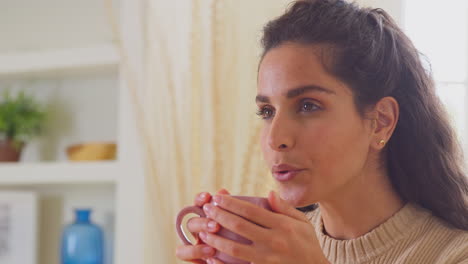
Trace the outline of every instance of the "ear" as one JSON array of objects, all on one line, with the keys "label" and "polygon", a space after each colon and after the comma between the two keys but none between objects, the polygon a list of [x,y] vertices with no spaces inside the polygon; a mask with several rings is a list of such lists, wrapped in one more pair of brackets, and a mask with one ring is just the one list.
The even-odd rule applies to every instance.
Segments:
[{"label": "ear", "polygon": [[373,134],[372,139],[371,147],[377,150],[380,150],[384,148],[386,144],[390,139],[393,133],[399,118],[399,105],[395,98],[391,97],[384,97],[375,105],[374,110],[374,117],[372,123]]}]

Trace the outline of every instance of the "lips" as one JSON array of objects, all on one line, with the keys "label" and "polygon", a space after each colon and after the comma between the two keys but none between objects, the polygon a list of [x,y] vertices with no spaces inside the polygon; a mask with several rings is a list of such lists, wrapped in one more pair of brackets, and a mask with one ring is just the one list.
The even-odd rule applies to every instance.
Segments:
[{"label": "lips", "polygon": [[291,180],[304,169],[300,168],[287,164],[281,164],[277,165],[274,165],[272,169],[272,173],[275,179],[282,182]]}]

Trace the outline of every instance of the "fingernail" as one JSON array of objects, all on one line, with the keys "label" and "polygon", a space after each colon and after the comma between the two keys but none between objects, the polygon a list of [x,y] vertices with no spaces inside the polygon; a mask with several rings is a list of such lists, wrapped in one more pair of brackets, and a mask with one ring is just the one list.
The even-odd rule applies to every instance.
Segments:
[{"label": "fingernail", "polygon": [[213,205],[212,205],[208,203],[204,205],[203,208],[206,213],[210,212],[211,208],[212,210]]},{"label": "fingernail", "polygon": [[213,200],[216,206],[217,205],[221,203],[221,199],[222,199],[220,195],[215,195],[214,197],[213,195]]},{"label": "fingernail", "polygon": [[202,193],[199,195],[198,200],[201,200],[202,201],[206,199],[207,195],[207,193],[203,192],[205,193]]},{"label": "fingernail", "polygon": [[205,240],[207,236],[206,232],[201,232],[200,231],[199,236],[202,240]]},{"label": "fingernail", "polygon": [[216,225],[217,223],[213,221],[209,221],[211,222],[208,222],[208,229],[212,231],[214,231],[216,229]]},{"label": "fingernail", "polygon": [[214,249],[210,247],[204,247],[202,250],[203,253],[208,256],[208,255],[212,255],[214,253]]},{"label": "fingernail", "polygon": [[207,264],[214,264],[213,260],[210,258],[208,259],[207,260]]}]

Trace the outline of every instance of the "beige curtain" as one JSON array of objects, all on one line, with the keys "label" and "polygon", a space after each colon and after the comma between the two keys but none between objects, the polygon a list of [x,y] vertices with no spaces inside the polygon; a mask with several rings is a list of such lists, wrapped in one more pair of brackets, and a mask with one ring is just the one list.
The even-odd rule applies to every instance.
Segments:
[{"label": "beige curtain", "polygon": [[143,112],[141,119],[146,136],[146,150],[148,161],[148,185],[146,263],[183,263],[176,260],[174,252],[179,241],[176,236],[174,222],[177,212],[185,205],[191,204],[196,193],[203,191],[213,192],[223,187],[238,195],[251,195],[266,196],[269,189],[274,189],[273,182],[262,159],[258,141],[261,122],[255,115],[256,72],[261,50],[259,43],[262,28],[266,21],[282,13],[290,1],[280,0],[179,0],[175,1],[159,0],[147,0],[146,13],[145,85],[138,93],[138,106]]}]

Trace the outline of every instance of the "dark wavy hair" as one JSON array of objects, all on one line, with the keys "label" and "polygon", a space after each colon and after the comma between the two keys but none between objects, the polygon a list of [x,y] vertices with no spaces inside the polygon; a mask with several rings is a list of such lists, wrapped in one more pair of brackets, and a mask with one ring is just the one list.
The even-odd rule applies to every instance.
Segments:
[{"label": "dark wavy hair", "polygon": [[[319,45],[325,49],[322,62],[327,70],[334,76],[350,86],[353,91],[355,104],[361,116],[365,116],[366,110],[373,106],[383,97],[391,96],[399,102],[400,114],[396,128],[381,157],[393,185],[400,196],[407,202],[413,202],[430,211],[456,228],[468,231],[468,180],[464,171],[462,152],[443,106],[435,92],[435,85],[429,70],[424,68],[421,54],[388,14],[382,9],[361,8],[357,4],[339,0],[304,0],[294,2],[283,15],[269,22],[264,29],[262,41],[264,52],[262,58],[270,50],[287,42],[292,42],[307,45]],[[315,205],[304,208],[297,208],[302,211],[311,210]]]}]

